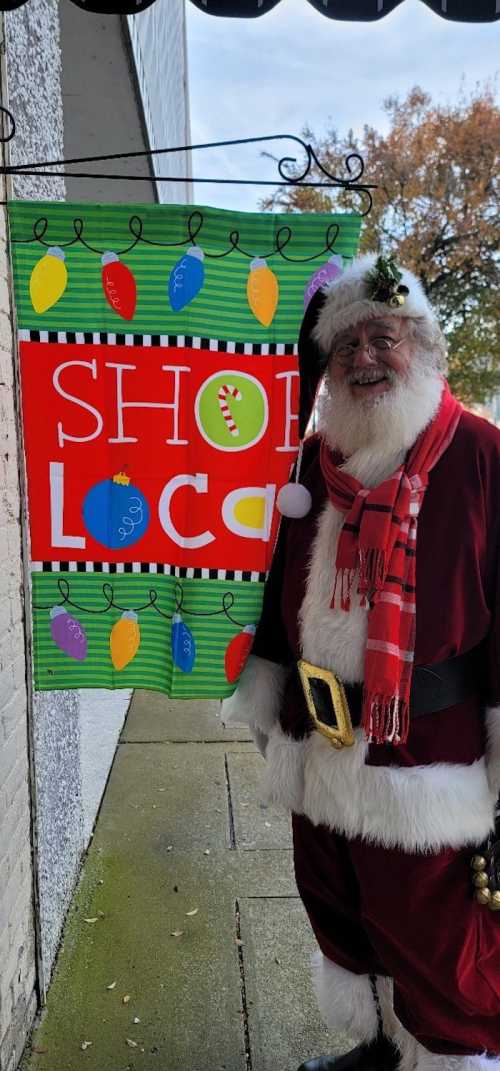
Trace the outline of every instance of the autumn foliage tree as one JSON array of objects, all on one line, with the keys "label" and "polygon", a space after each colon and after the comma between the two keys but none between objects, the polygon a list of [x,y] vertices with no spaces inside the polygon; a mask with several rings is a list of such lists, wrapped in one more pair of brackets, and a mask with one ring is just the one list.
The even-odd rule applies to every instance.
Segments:
[{"label": "autumn foliage tree", "polygon": [[[345,156],[351,152],[359,152],[365,161],[365,180],[376,184],[373,209],[364,220],[360,251],[379,251],[392,254],[419,277],[429,298],[436,308],[449,342],[449,379],[453,390],[466,402],[483,401],[500,390],[500,326],[499,322],[500,228],[498,167],[500,155],[500,113],[491,87],[483,86],[451,107],[433,103],[430,96],[417,86],[402,100],[392,96],[383,103],[388,120],[387,134],[365,125],[362,136],[340,136],[335,129],[319,140],[309,128],[302,133],[329,172],[345,176]],[[332,194],[326,189],[283,187],[263,203],[262,208],[295,212],[329,212],[338,208],[359,210],[359,202],[349,193]],[[324,176],[314,167],[310,177],[318,180]]]}]

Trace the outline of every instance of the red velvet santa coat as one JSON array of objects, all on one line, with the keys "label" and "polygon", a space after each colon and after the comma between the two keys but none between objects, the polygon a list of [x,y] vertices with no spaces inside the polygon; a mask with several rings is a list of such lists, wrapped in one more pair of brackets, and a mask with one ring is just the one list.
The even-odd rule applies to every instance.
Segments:
[{"label": "red velvet santa coat", "polygon": [[451,444],[431,473],[418,522],[415,665],[429,665],[481,646],[480,697],[413,720],[405,746],[368,745],[359,728],[355,746],[336,752],[325,738],[312,729],[301,689],[288,667],[301,657],[335,672],[346,681],[362,680],[367,611],[356,606],[336,625],[329,604],[333,588],[336,542],[343,518],[328,501],[319,463],[319,437],[307,440],[300,479],[311,491],[313,507],[305,519],[284,521],[265,594],[263,613],[251,656],[235,697],[228,703],[231,718],[245,720],[260,738],[267,736],[267,798],[338,832],[395,849],[422,851],[481,844],[492,827],[493,809],[500,781],[500,432],[485,421],[464,411]]},{"label": "red velvet santa coat", "polygon": [[[405,746],[368,745],[360,728],[355,731],[355,746],[338,751],[311,726],[302,692],[290,668],[299,657],[337,673],[345,681],[362,681],[368,616],[357,599],[349,612],[331,610],[337,540],[344,517],[329,503],[319,464],[318,438],[306,443],[301,478],[312,494],[312,510],[303,520],[284,520],[265,593],[263,613],[252,652],[234,697],[225,702],[226,718],[247,722],[266,752],[265,795],[294,812],[294,853],[297,883],[321,951],[315,969],[317,995],[326,1023],[359,1041],[370,1041],[378,1031],[370,977],[376,975],[386,1032],[395,1039],[407,1066],[428,1071],[427,1054],[500,1053],[500,917],[475,903],[471,895],[470,856],[490,834],[500,779],[500,432],[484,421],[464,411],[452,443],[432,471],[417,525],[415,665],[430,665],[479,647],[481,655],[477,697],[441,711],[414,718]],[[365,482],[353,455],[350,472]],[[379,482],[375,458],[370,487]]]}]

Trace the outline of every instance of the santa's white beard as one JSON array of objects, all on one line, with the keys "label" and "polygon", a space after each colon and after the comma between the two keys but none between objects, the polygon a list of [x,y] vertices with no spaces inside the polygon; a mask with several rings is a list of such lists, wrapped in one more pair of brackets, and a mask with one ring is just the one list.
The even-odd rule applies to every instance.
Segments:
[{"label": "santa's white beard", "polygon": [[420,433],[433,418],[438,408],[443,387],[443,378],[437,370],[429,366],[429,359],[414,353],[411,369],[403,376],[394,375],[394,381],[389,390],[373,398],[356,398],[352,396],[348,383],[344,381],[332,383],[327,372],[318,405],[319,429],[331,447],[347,458],[357,451],[367,449],[388,456],[407,450],[411,447]]}]

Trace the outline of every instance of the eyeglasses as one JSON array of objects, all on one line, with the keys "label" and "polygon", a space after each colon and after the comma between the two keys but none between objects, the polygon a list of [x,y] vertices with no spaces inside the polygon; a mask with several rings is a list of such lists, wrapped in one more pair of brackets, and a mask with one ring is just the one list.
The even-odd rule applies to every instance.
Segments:
[{"label": "eyeglasses", "polygon": [[406,339],[406,336],[395,342],[391,339],[387,337],[382,336],[373,339],[362,345],[359,343],[346,343],[333,350],[332,355],[332,359],[342,364],[348,364],[359,349],[367,349],[370,358],[382,358],[390,352],[397,349]]}]

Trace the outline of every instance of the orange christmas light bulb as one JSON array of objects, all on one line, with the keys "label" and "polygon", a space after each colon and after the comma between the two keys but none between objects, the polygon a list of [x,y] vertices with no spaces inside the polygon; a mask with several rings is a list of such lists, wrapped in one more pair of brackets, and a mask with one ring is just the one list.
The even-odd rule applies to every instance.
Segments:
[{"label": "orange christmas light bulb", "polygon": [[119,671],[123,669],[133,660],[140,646],[140,631],[137,614],[133,611],[125,611],[113,627],[110,634],[110,646],[111,658],[114,668]]},{"label": "orange christmas light bulb", "polygon": [[250,308],[256,318],[263,326],[268,327],[271,323],[274,317],[278,303],[279,295],[279,286],[277,278],[268,266],[265,259],[257,257],[250,262],[250,270],[247,282],[247,297]]}]

